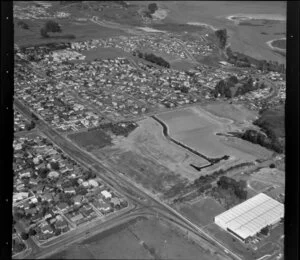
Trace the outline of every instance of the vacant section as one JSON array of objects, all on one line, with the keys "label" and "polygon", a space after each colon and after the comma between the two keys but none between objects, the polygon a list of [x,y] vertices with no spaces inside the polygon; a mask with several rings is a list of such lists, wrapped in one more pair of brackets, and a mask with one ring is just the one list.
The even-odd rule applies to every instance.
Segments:
[{"label": "vacant section", "polygon": [[91,151],[95,149],[99,149],[111,144],[111,137],[104,132],[100,130],[96,130],[88,131],[79,133],[71,134],[67,137],[70,139],[80,146],[88,151]]},{"label": "vacant section", "polygon": [[200,173],[190,166],[191,163],[199,167],[209,164],[207,161],[197,156],[168,140],[167,140],[163,134],[163,129],[161,125],[152,118],[147,118],[138,122],[139,127],[129,135],[127,139],[123,138],[118,140],[113,140],[115,148],[119,148],[123,150],[130,150],[147,157],[166,167],[170,170],[179,175],[192,181],[199,177]]},{"label": "vacant section", "polygon": [[160,194],[161,195],[167,191],[173,186],[180,183],[186,183],[187,179],[183,178],[178,174],[176,174],[164,166],[159,164],[155,161],[137,153],[130,151],[123,152],[119,149],[115,149],[103,149],[100,151],[94,152],[95,155],[106,159],[116,169],[124,174],[148,190],[156,194]]},{"label": "vacant section", "polygon": [[183,213],[186,217],[194,223],[198,224],[200,226],[204,226],[210,223],[213,223],[214,217],[219,214],[225,210],[222,206],[213,199],[211,198],[205,198],[192,204],[187,203],[181,206],[180,205],[179,211]]},{"label": "vacant section", "polygon": [[129,56],[129,54],[118,48],[111,48],[99,47],[87,51],[83,51],[82,54],[86,56],[86,60],[89,61],[93,61],[96,59],[113,59],[119,57],[125,57]]},{"label": "vacant section", "polygon": [[186,237],[182,232],[166,223],[153,218],[149,219],[143,219],[113,229],[113,232],[105,232],[105,234],[99,234],[79,244],[72,245],[64,251],[53,256],[52,259],[81,259],[85,258],[94,259],[190,259],[213,260],[219,259],[210,253],[207,249],[203,248],[186,238]]}]

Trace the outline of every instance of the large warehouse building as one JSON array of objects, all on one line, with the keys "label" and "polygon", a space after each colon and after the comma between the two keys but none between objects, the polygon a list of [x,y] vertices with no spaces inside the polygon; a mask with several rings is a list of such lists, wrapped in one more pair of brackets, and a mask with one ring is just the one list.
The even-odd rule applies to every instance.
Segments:
[{"label": "large warehouse building", "polygon": [[269,225],[273,225],[280,221],[281,218],[284,217],[284,205],[263,193],[257,195],[221,214],[215,217],[215,223],[223,229],[228,231],[243,241],[252,236],[256,235],[263,228]]}]

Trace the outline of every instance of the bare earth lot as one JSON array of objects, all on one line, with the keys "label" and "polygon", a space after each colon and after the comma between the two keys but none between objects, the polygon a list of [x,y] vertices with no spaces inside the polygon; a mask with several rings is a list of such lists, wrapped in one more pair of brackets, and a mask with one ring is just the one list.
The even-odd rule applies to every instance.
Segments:
[{"label": "bare earth lot", "polygon": [[139,127],[128,136],[128,138],[123,138],[118,141],[114,141],[115,147],[120,149],[127,150],[129,149],[137,153],[145,156],[152,159],[168,168],[181,176],[190,180],[194,180],[195,178],[199,177],[200,173],[190,166],[190,162],[191,163],[198,166],[203,166],[207,164],[207,161],[195,155],[175,144],[167,140],[164,136],[162,131],[163,129],[161,125],[152,118],[147,118],[139,122]]},{"label": "bare earth lot", "polygon": [[78,259],[82,258],[97,259],[190,259],[213,260],[217,258],[198,245],[197,245],[186,239],[186,237],[178,230],[166,223],[153,218],[149,219],[143,219],[120,227],[104,234],[100,234],[81,243],[73,245],[64,251],[53,256],[52,259]]},{"label": "bare earth lot", "polygon": [[153,160],[134,152],[130,151],[126,151],[126,152],[118,150],[113,151],[113,148],[109,149],[109,153],[107,148],[105,148],[100,151],[94,152],[95,155],[105,159],[119,171],[123,173],[131,179],[153,193],[162,195],[164,193],[172,186],[180,183],[184,183],[188,181],[186,178],[182,178],[180,175],[170,171],[169,169]]}]

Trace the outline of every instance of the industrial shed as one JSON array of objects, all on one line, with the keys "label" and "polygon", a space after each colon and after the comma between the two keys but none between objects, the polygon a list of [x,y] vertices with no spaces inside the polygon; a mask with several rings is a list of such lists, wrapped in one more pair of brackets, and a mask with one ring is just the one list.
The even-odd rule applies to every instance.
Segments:
[{"label": "industrial shed", "polygon": [[263,193],[257,195],[221,214],[215,217],[215,223],[223,229],[228,231],[243,241],[252,236],[256,235],[263,228],[269,225],[273,225],[280,221],[281,218],[284,217],[284,205]]}]

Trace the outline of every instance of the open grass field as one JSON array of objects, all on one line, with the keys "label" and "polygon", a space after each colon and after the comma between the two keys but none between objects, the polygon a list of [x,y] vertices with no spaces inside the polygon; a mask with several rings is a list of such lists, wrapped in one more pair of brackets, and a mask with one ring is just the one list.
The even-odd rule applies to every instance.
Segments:
[{"label": "open grass field", "polygon": [[238,138],[229,138],[216,135],[216,133],[225,133],[237,128],[233,124],[233,120],[225,118],[218,117],[200,108],[199,106],[189,108],[160,114],[159,118],[165,122],[168,126],[170,136],[179,141],[195,149],[206,156],[211,157],[218,157],[226,155],[230,156],[232,160],[238,159],[240,160],[251,161],[260,158],[268,157],[272,154],[266,149],[257,145],[252,144],[243,140],[238,140]]},{"label": "open grass field", "polygon": [[98,130],[87,131],[68,135],[68,138],[73,141],[81,147],[87,150],[87,151],[91,151],[94,149],[99,149],[111,144],[111,137],[102,131],[97,129]]},{"label": "open grass field", "polygon": [[217,116],[227,118],[232,120],[236,123],[240,124],[244,123],[245,120],[250,121],[251,121],[255,120],[258,115],[258,113],[254,111],[251,111],[244,107],[240,105],[229,104],[225,102],[219,101],[215,102],[211,102],[203,107],[204,109]]},{"label": "open grass field", "polygon": [[272,185],[264,183],[265,182],[255,181],[257,180],[253,180],[251,181],[250,181],[249,185],[258,192],[262,192],[266,190],[268,188],[272,186]]},{"label": "open grass field", "polygon": [[[40,30],[44,25],[46,21],[44,20],[26,20],[26,22],[29,26],[29,30],[25,30],[20,28],[16,25],[14,27],[14,42],[20,46],[32,46],[34,45],[55,42],[61,42],[82,41],[90,39],[105,38],[121,35],[129,35],[122,30],[104,27],[93,23],[89,21],[83,22],[78,22],[64,19],[62,20],[58,20],[58,22],[61,26],[62,30],[62,33],[52,34],[52,37],[48,38],[42,38],[40,34]],[[73,35],[77,38],[73,39],[70,39],[66,36]]]},{"label": "open grass field", "polygon": [[200,226],[204,226],[210,224],[208,223],[213,223],[214,219],[215,216],[220,214],[225,211],[225,207],[224,209],[218,202],[211,198],[204,198],[192,204],[187,203],[181,206],[180,205],[179,211],[184,215],[190,220]]},{"label": "open grass field", "polygon": [[153,218],[141,219],[111,230],[112,231],[97,235],[79,244],[72,245],[64,251],[55,255],[53,255],[51,259],[192,259],[215,260],[217,258],[198,245],[187,240],[182,232],[166,223]]},{"label": "open grass field", "polygon": [[171,61],[171,68],[178,70],[188,70],[193,68],[194,66],[194,64],[190,62],[189,62],[186,60],[173,60],[175,61]]},{"label": "open grass field", "polygon": [[92,61],[97,58],[100,59],[113,59],[119,57],[127,57],[129,54],[125,52],[118,48],[109,48],[97,47],[99,48],[92,49],[88,51],[83,51],[82,54],[86,56],[86,61]]},{"label": "open grass field", "polygon": [[275,168],[271,169],[272,168],[263,168],[253,174],[252,177],[252,178],[256,180],[260,180],[262,182],[268,183],[270,184],[285,185],[285,172],[283,171],[281,171]]}]

